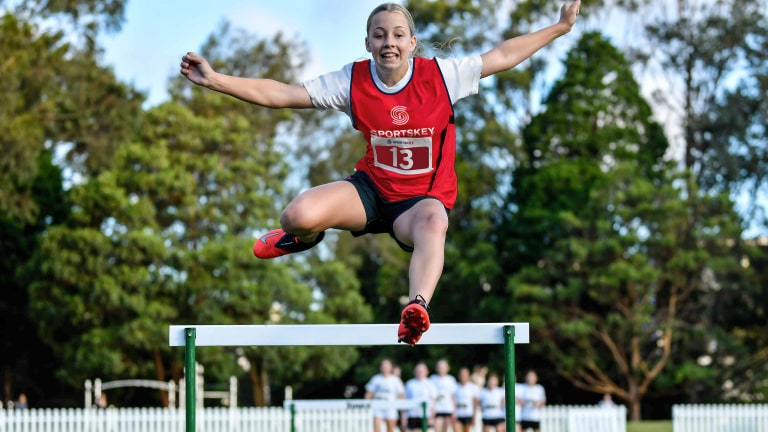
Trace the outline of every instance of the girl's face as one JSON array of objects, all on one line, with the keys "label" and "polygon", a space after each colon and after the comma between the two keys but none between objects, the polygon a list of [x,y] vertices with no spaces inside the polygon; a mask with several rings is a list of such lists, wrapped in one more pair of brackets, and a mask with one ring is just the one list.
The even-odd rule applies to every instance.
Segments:
[{"label": "girl's face", "polygon": [[461,368],[459,372],[459,381],[463,384],[469,382],[470,378],[470,374],[468,369],[464,368]]},{"label": "girl's face", "polygon": [[489,389],[494,389],[498,387],[499,381],[498,383],[498,378],[495,376],[491,376],[488,378],[487,385]]},{"label": "girl's face", "polygon": [[408,21],[402,13],[382,11],[373,16],[366,40],[366,48],[372,55],[374,61],[379,69],[389,74],[400,72],[404,76],[408,66],[408,60],[416,45],[416,38],[409,29]]}]

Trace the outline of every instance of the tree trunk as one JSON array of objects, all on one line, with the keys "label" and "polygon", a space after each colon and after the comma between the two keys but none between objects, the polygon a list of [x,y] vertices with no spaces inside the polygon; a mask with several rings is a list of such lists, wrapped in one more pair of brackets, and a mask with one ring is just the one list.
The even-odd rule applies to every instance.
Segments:
[{"label": "tree trunk", "polygon": [[[163,382],[167,381],[161,354],[158,350],[154,350],[153,355],[156,371],[157,380]],[[160,390],[160,394],[161,398],[161,403],[163,407],[168,407],[169,403],[168,396],[168,392]]]},{"label": "tree trunk", "polygon": [[250,365],[251,365],[249,373],[252,386],[252,390],[254,405],[258,407],[262,407],[267,405],[267,401],[265,391],[268,381],[262,358],[249,358]]},{"label": "tree trunk", "polygon": [[642,420],[641,405],[641,397],[636,397],[631,400],[629,404],[630,412],[630,421],[638,421]]},{"label": "tree trunk", "polygon": [[628,385],[629,388],[627,401],[629,406],[630,416],[630,421],[639,421],[642,419],[641,406],[642,395],[640,394],[639,387],[636,382],[632,379],[630,379]]}]

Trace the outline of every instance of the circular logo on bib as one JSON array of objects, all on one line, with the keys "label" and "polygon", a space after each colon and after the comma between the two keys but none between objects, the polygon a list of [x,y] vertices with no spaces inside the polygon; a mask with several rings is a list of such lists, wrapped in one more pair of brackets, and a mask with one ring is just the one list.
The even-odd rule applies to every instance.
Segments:
[{"label": "circular logo on bib", "polygon": [[407,112],[407,108],[403,106],[396,106],[392,108],[390,113],[392,117],[393,124],[398,125],[402,125],[406,124],[409,120],[409,116]]}]

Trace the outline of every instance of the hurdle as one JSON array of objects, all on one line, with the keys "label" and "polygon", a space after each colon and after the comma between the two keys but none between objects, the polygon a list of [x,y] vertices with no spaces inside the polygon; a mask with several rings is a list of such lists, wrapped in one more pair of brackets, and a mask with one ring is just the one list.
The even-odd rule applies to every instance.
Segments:
[{"label": "hurdle", "polygon": [[[398,324],[269,324],[265,325],[170,325],[169,330],[169,345],[173,347],[185,347],[185,375],[195,377],[196,347],[201,346],[369,346],[395,345],[408,346],[397,342]],[[515,414],[515,344],[529,344],[529,323],[435,323],[424,335],[417,345],[504,345],[506,424],[514,424]],[[194,380],[185,380],[186,432],[196,432],[196,402]]]}]

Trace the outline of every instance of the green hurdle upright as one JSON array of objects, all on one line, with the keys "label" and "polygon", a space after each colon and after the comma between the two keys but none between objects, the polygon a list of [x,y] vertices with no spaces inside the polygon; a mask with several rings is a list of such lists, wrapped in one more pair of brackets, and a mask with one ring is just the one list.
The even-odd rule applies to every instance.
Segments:
[{"label": "green hurdle upright", "polygon": [[[185,346],[186,432],[196,432],[195,358],[197,346],[365,346],[399,345],[406,349],[412,349],[406,345],[397,343],[397,324],[330,324],[276,325],[172,325],[169,329],[169,346]],[[515,344],[529,344],[529,323],[439,323],[432,325],[417,345],[461,345],[504,344],[505,362],[505,403],[507,425],[513,425],[515,420]]]}]

